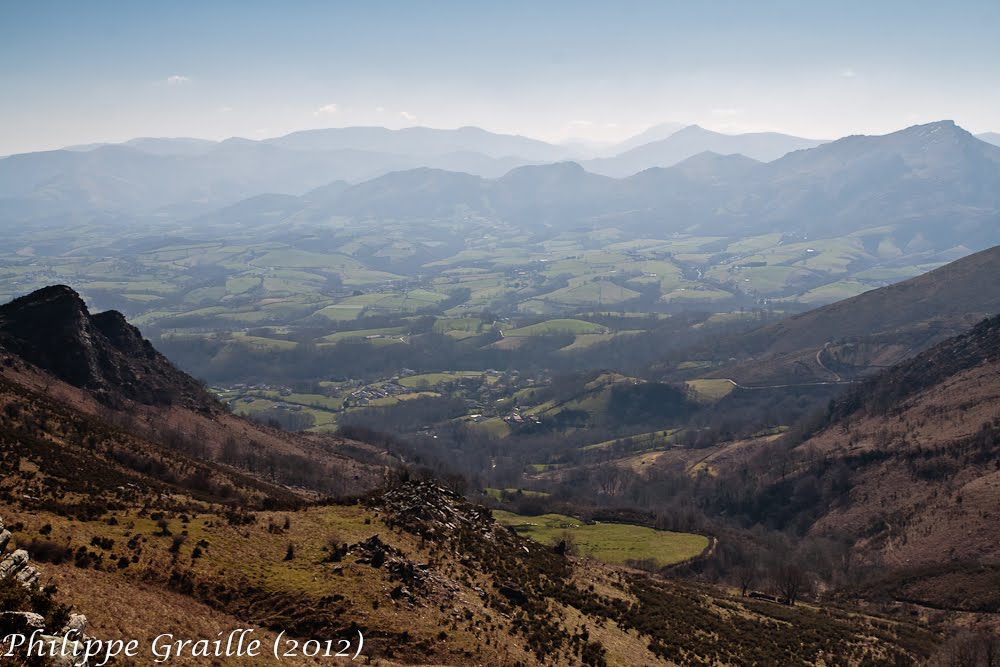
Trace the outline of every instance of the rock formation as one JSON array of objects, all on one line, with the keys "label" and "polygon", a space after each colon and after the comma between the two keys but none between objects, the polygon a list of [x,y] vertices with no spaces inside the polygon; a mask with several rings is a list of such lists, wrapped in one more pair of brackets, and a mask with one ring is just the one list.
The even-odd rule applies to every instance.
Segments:
[{"label": "rock formation", "polygon": [[[29,636],[38,631],[42,631],[38,638],[42,642],[54,642],[60,646],[66,637],[67,654],[48,659],[52,667],[87,667],[88,661],[84,655],[83,642],[86,638],[87,618],[81,614],[71,614],[63,627],[57,630],[46,629],[44,616],[32,610],[18,609],[14,610],[0,610],[0,641],[12,634],[23,634]],[[28,552],[20,548],[8,554],[6,548],[12,536],[0,518],[0,586],[9,585],[20,586],[30,593],[36,592],[40,575],[39,571],[30,564]],[[4,649],[8,647],[7,642],[3,642]]]},{"label": "rock formation", "polygon": [[221,406],[198,382],[175,367],[116,310],[91,315],[81,297],[72,289],[63,284],[44,288],[0,306],[0,348],[76,387],[87,389],[99,400],[114,407],[123,407],[131,401],[149,405],[180,405],[203,412],[221,411]]}]

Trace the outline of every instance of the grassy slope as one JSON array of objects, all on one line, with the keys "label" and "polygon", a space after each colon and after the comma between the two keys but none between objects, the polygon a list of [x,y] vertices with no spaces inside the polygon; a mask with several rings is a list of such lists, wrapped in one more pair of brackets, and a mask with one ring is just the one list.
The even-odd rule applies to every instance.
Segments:
[{"label": "grassy slope", "polygon": [[499,522],[514,528],[518,533],[542,544],[551,545],[569,535],[575,541],[581,555],[612,564],[623,564],[629,561],[653,560],[658,567],[680,562],[698,555],[708,546],[708,539],[700,535],[655,530],[650,528],[625,524],[597,523],[589,524],[565,515],[549,514],[538,516],[524,516],[497,510],[493,514]]}]

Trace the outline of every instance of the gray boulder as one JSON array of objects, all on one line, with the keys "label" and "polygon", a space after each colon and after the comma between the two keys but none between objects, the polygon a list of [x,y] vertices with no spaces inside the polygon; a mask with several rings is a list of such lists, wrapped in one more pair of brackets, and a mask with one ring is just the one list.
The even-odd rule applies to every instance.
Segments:
[{"label": "gray boulder", "polygon": [[67,635],[73,632],[75,637],[81,638],[84,637],[88,621],[85,615],[81,614],[71,614],[68,621],[60,633],[62,635]]},{"label": "gray boulder", "polygon": [[14,575],[27,565],[29,559],[28,554],[25,550],[19,549],[4,558],[0,563],[0,580]]}]

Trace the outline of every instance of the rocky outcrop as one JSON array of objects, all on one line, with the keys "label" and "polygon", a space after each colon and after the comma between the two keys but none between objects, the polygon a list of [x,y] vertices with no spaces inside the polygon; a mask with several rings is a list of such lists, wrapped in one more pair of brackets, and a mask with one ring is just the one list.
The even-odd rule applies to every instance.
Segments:
[{"label": "rocky outcrop", "polygon": [[468,502],[452,491],[432,481],[407,482],[385,492],[371,502],[374,508],[386,512],[385,520],[388,525],[395,525],[428,539],[453,536],[460,528],[473,531],[488,541],[494,541],[498,535],[508,536],[510,532],[495,522],[489,509]]},{"label": "rocky outcrop", "polygon": [[22,550],[17,550],[5,557],[0,562],[0,579],[5,579],[9,577],[17,575],[28,563],[28,555],[26,551]]},{"label": "rocky outcrop", "polygon": [[388,574],[390,582],[397,584],[389,594],[393,600],[406,602],[409,606],[423,606],[429,595],[435,592],[453,592],[457,589],[453,584],[434,572],[428,563],[418,564],[409,559],[400,551],[382,541],[377,534],[368,539],[349,546],[345,555],[352,554],[356,557],[356,562],[376,569],[383,568]]},{"label": "rocky outcrop", "polygon": [[88,390],[99,400],[114,407],[124,407],[131,401],[149,405],[179,405],[204,412],[220,411],[222,407],[196,380],[176,368],[115,310],[91,315],[81,297],[68,286],[55,284],[0,306],[0,349],[73,385]]},{"label": "rocky outcrop", "polygon": [[[38,640],[47,643],[51,642],[61,647],[65,638],[66,654],[48,658],[51,667],[88,667],[88,661],[85,656],[83,643],[86,639],[87,618],[81,614],[71,614],[64,626],[56,631],[46,627],[45,617],[32,609],[0,610],[0,639],[12,634],[22,634],[29,636],[41,630]],[[0,585],[9,585],[20,586],[32,593],[36,591],[40,574],[30,563],[29,555],[26,551],[19,549],[8,554],[5,550],[10,540],[10,532],[6,530],[2,519],[0,519]]]}]

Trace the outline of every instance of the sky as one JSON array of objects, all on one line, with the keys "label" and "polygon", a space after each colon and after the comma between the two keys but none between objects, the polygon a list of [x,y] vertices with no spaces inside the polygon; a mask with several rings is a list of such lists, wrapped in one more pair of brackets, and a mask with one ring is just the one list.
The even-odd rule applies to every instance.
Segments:
[{"label": "sky", "polygon": [[696,123],[721,132],[778,131],[813,138],[884,133],[915,124],[950,118],[972,132],[1000,131],[1000,4],[997,0],[936,2],[922,0],[752,1],[565,2],[560,0],[485,2],[210,1],[188,2],[2,0],[0,4],[0,155],[87,143],[126,140],[137,136],[271,137],[302,129],[358,125],[454,127],[469,125],[553,141],[615,142],[662,122]]}]

